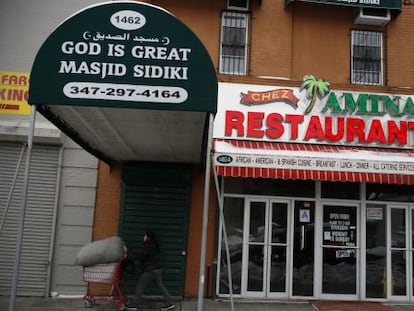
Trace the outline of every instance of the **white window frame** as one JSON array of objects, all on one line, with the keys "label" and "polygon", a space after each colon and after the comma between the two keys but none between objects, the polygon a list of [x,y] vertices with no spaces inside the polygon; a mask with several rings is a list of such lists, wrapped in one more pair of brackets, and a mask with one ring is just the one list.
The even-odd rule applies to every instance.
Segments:
[{"label": "white window frame", "polygon": [[[248,31],[248,26],[249,17],[248,13],[231,11],[223,11],[221,18],[220,50],[219,69],[219,74],[246,75],[247,71],[247,53]],[[244,35],[245,41],[241,43],[244,45],[243,56],[231,55],[223,55],[223,43],[225,30],[223,29],[226,27],[232,27],[236,29],[244,29]]]},{"label": "white window frame", "polygon": [[[355,30],[351,30],[351,84],[376,85],[383,85],[384,77],[384,58],[383,35],[381,32],[375,31]],[[366,47],[379,48],[380,52],[379,58],[380,64],[379,72],[378,70],[368,68],[364,70],[356,69],[354,49],[355,46]],[[362,78],[357,78],[356,75],[358,71]],[[372,37],[370,40],[375,42],[368,42],[368,36]]]}]

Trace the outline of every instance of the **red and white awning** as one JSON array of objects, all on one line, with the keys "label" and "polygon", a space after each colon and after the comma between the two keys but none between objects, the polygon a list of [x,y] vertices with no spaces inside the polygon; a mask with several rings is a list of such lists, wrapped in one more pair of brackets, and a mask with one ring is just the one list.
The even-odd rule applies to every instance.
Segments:
[{"label": "red and white awning", "polygon": [[214,156],[213,163],[218,174],[222,176],[285,179],[305,179],[326,181],[361,182],[414,185],[414,151],[401,149],[373,148],[307,144],[282,143],[234,140],[215,139],[213,145]]}]

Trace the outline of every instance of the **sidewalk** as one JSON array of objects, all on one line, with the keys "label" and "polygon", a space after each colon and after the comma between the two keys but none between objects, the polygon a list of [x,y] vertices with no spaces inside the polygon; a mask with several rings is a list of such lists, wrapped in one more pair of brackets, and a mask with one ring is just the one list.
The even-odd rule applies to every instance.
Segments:
[{"label": "sidewalk", "polygon": [[[36,298],[32,297],[28,298],[22,297],[18,297],[16,304],[16,311],[73,311],[77,310],[92,311],[114,311],[118,310],[113,302],[98,302],[90,308],[85,308],[83,298]],[[352,309],[343,309],[339,308],[331,309],[319,309],[308,302],[244,302],[236,301],[234,307],[234,311],[312,311],[319,310],[323,311],[327,310],[336,311],[357,311],[354,306]],[[205,299],[203,303],[203,311],[231,311],[231,304],[227,301],[218,301],[209,299]],[[176,311],[197,311],[197,299],[184,299],[186,300],[176,302]],[[414,311],[414,305],[379,304],[380,306],[392,311]],[[9,310],[9,301],[8,297],[0,296],[0,310],[5,311]],[[159,310],[161,304],[157,302],[151,302],[145,310],[150,311]],[[363,305],[359,310],[367,310]]]},{"label": "sidewalk", "polygon": [[[76,310],[95,311],[114,311],[118,310],[114,302],[98,302],[90,308],[85,308],[84,301],[80,298],[25,298],[19,297],[16,302],[16,311],[72,311]],[[236,302],[234,309],[238,311],[252,310],[257,311],[316,311],[309,302],[294,303],[287,302],[277,303]],[[231,307],[230,302],[222,302],[209,299],[205,299],[203,303],[203,311],[231,311]],[[197,311],[197,299],[185,299],[185,300],[175,302],[176,306],[175,311]],[[0,310],[5,311],[9,310],[9,299],[0,296]],[[157,302],[150,302],[145,311],[151,311],[160,310],[161,303]]]}]

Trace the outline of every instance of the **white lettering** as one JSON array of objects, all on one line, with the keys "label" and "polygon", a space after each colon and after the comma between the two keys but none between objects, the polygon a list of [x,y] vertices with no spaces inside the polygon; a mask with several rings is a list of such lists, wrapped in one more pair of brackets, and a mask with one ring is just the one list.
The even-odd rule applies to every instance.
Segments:
[{"label": "white lettering", "polygon": [[75,43],[72,41],[67,41],[62,44],[61,49],[63,53],[68,54],[89,55],[99,55],[101,52],[101,47],[98,43],[90,42],[79,42]]},{"label": "white lettering", "polygon": [[105,63],[93,62],[89,63],[85,61],[78,64],[74,61],[60,61],[60,68],[58,72],[65,74],[70,73],[79,74],[96,75],[100,75],[102,79],[108,76],[124,76],[127,71],[126,65],[117,63]]},{"label": "white lettering", "polygon": [[156,65],[135,65],[133,68],[133,76],[137,78],[158,78],[176,80],[188,80],[188,68],[186,67],[159,66]]},{"label": "white lettering", "polygon": [[174,48],[168,49],[165,47],[141,46],[134,46],[131,50],[131,55],[135,58],[146,59],[165,60],[184,61],[188,61],[188,56],[191,52],[191,49],[187,48]]}]

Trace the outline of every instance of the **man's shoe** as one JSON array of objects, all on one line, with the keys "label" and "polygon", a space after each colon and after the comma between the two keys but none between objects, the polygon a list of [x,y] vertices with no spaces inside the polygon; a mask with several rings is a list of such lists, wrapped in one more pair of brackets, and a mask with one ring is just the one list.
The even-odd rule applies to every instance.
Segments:
[{"label": "man's shoe", "polygon": [[168,305],[161,307],[161,311],[165,311],[174,309],[175,307],[175,305],[173,304],[169,304],[171,305]]}]

